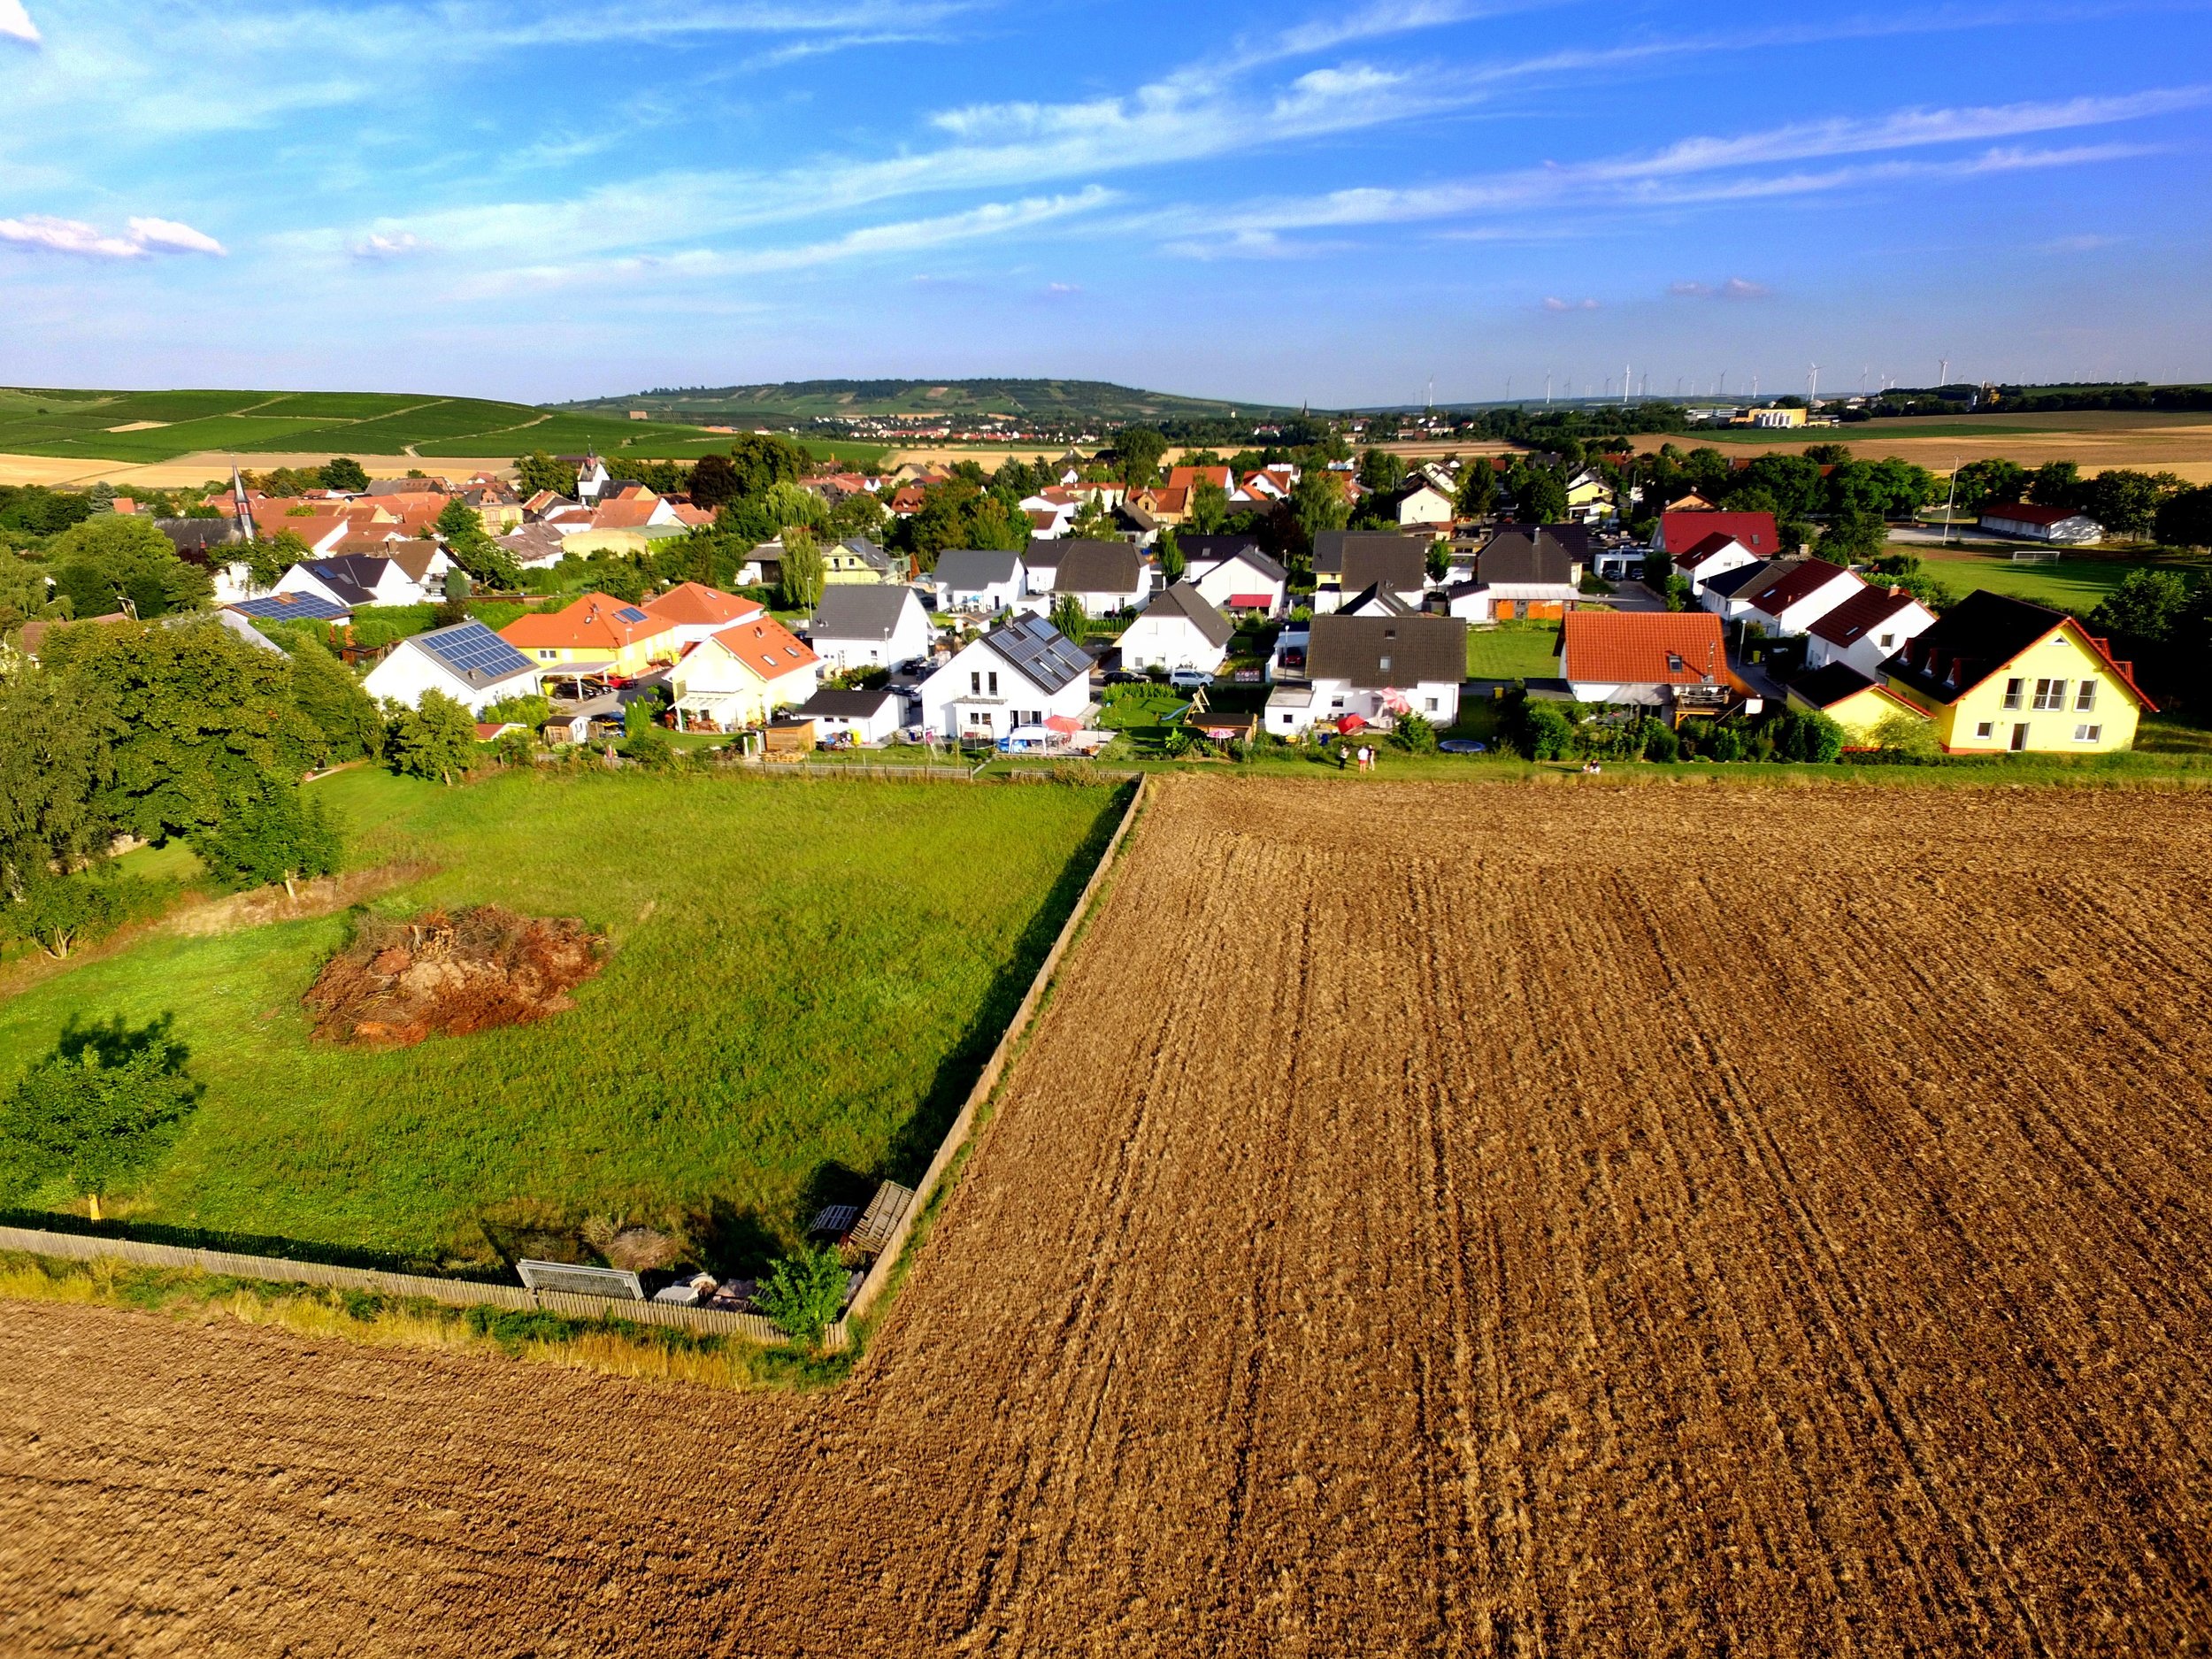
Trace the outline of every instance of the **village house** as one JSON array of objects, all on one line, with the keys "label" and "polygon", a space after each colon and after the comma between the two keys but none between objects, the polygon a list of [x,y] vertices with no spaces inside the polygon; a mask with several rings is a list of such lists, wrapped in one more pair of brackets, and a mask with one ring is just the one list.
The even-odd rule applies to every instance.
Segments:
[{"label": "village house", "polygon": [[1271,618],[1282,616],[1286,607],[1288,575],[1284,566],[1262,550],[1254,538],[1225,535],[1191,535],[1179,538],[1178,546],[1185,559],[1184,579],[1194,584],[1208,603],[1232,613],[1255,611]]},{"label": "village house", "polygon": [[1417,472],[1386,497],[1386,509],[1394,519],[1402,526],[1447,527],[1452,523],[1455,507],[1451,495]]},{"label": "village house", "polygon": [[687,653],[669,674],[679,728],[734,731],[762,725],[775,712],[808,701],[818,688],[818,660],[814,651],[771,618],[762,616],[718,632]]},{"label": "village house", "polygon": [[1571,609],[1578,594],[1583,567],[1573,551],[1545,527],[1518,526],[1497,532],[1476,557],[1474,580],[1443,590],[1443,606],[1448,614],[1471,622],[1486,623],[1520,619],[1556,619]]},{"label": "village house", "polygon": [[764,615],[764,608],[755,600],[730,594],[696,581],[686,581],[642,602],[641,607],[649,616],[670,626],[676,653],[686,651],[727,627]]},{"label": "village house", "polygon": [[[424,603],[433,596],[433,586],[442,588],[443,571],[450,566],[440,549],[436,560],[411,561],[422,573],[419,576],[396,557],[355,555],[305,561],[290,566],[277,579],[275,593],[310,593],[350,611],[372,605],[408,605]],[[428,580],[434,565],[439,580],[434,585]]]},{"label": "village house", "polygon": [[1736,590],[1728,602],[1734,613],[1770,636],[1788,638],[1804,634],[1817,621],[1865,589],[1866,584],[1851,571],[1816,557],[1779,558],[1768,564],[1761,577]]},{"label": "village house", "polygon": [[2023,600],[1976,589],[1914,638],[1882,667],[1888,688],[1927,713],[1947,753],[2023,752],[2100,753],[2131,748],[2140,714],[2157,708],[2134,682],[2131,664],[2113,658],[2106,639],[2092,634],[2079,619]]},{"label": "village house", "polygon": [[1773,513],[1762,511],[1745,512],[1669,510],[1662,513],[1650,548],[1679,558],[1713,534],[1724,534],[1740,543],[1755,557],[1767,560],[1782,551]]},{"label": "village house", "polygon": [[480,622],[468,621],[404,638],[365,677],[364,688],[372,698],[417,708],[426,692],[436,690],[480,715],[486,707],[509,698],[535,695],[539,688],[538,668],[530,659]]},{"label": "village house", "polygon": [[812,720],[819,738],[826,740],[848,733],[856,744],[878,748],[894,738],[903,725],[904,699],[894,689],[849,690],[821,688],[789,711],[795,718]]},{"label": "village house", "polygon": [[941,552],[929,580],[934,583],[940,610],[990,615],[1012,607],[1026,590],[1025,565],[1021,556],[1006,550],[948,549]]},{"label": "village house", "polygon": [[1797,710],[1825,714],[1845,730],[1847,748],[1870,748],[1876,729],[1893,718],[1928,719],[1926,711],[1839,657],[1799,676],[1786,687],[1786,705]]},{"label": "village house", "polygon": [[816,606],[809,629],[809,644],[830,672],[841,672],[857,668],[897,666],[920,659],[927,653],[934,635],[928,611],[918,595],[910,587],[871,583],[825,588]]},{"label": "village house", "polygon": [[1210,674],[1218,671],[1235,630],[1228,618],[1207,601],[1196,585],[1187,580],[1173,584],[1152,600],[1120,635],[1119,646],[1122,668],[1133,671],[1193,669]]},{"label": "village house", "polygon": [[495,543],[523,570],[547,569],[557,565],[566,554],[564,539],[557,527],[532,521],[498,538]]},{"label": "village house", "polygon": [[1427,539],[1389,532],[1323,531],[1314,538],[1314,570],[1317,587],[1312,608],[1317,617],[1337,610],[1344,598],[1375,585],[1389,589],[1410,604],[1417,605],[1426,588]]},{"label": "village house", "polygon": [[1813,623],[1808,632],[1807,666],[1815,669],[1841,662],[1870,680],[1878,677],[1883,664],[1902,649],[1903,644],[1934,625],[1935,614],[1900,588],[1883,588],[1866,586]]},{"label": "village house", "polygon": [[1738,539],[1721,531],[1709,534],[1686,550],[1672,557],[1674,569],[1689,581],[1693,597],[1701,601],[1707,584],[1717,575],[1765,562]]},{"label": "village house", "polygon": [[1636,705],[1658,710],[1677,724],[1686,716],[1718,714],[1747,695],[1728,668],[1720,619],[1708,611],[1628,612],[1576,611],[1563,618],[1559,674],[1576,701],[1600,704]]},{"label": "village house", "polygon": [[1051,591],[1056,601],[1071,595],[1080,603],[1087,617],[1104,617],[1129,610],[1143,602],[1150,589],[1150,571],[1139,550],[1128,542],[1079,540],[1059,542]]},{"label": "village house", "polygon": [[1347,720],[1373,722],[1414,713],[1440,728],[1457,722],[1460,689],[1465,676],[1467,624],[1455,618],[1423,614],[1402,617],[1329,614],[1313,618],[1306,650],[1307,684],[1279,684],[1265,705],[1265,730],[1278,736],[1296,736],[1314,728],[1338,728]]},{"label": "village house", "polygon": [[903,559],[895,559],[885,549],[864,537],[853,536],[822,549],[825,585],[891,584],[901,582],[905,574]]},{"label": "village house", "polygon": [[325,625],[344,625],[350,622],[353,608],[311,591],[292,590],[234,602],[224,607],[225,611],[252,620],[304,621]]},{"label": "village house", "polygon": [[558,667],[568,676],[628,678],[643,673],[657,663],[674,662],[680,653],[675,624],[603,592],[588,592],[559,611],[529,612],[500,630],[502,638],[542,667]]},{"label": "village house", "polygon": [[1024,726],[1041,726],[1053,717],[1082,720],[1090,711],[1090,657],[1041,617],[1016,617],[965,646],[922,681],[917,691],[922,724],[938,738],[994,742]]}]

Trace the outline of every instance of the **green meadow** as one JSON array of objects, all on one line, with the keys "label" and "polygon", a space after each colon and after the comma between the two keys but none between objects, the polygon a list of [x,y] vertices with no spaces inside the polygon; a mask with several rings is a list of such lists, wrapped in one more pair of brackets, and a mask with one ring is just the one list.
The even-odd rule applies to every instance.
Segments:
[{"label": "green meadow", "polygon": [[[796,1239],[815,1202],[865,1193],[864,1176],[918,1176],[1072,903],[1119,811],[1120,795],[1103,787],[910,785],[673,774],[504,774],[455,790],[360,770],[312,786],[349,824],[352,867],[388,866],[401,880],[372,901],[382,915],[495,902],[529,915],[580,917],[612,940],[604,970],[578,990],[575,1007],[539,1023],[376,1053],[311,1041],[299,999],[353,925],[344,913],[197,936],[162,928],[0,999],[0,1086],[47,1050],[70,1018],[172,1019],[205,1094],[180,1137],[138,1189],[111,1196],[107,1209],[154,1236],[169,1228],[290,1242],[299,1252],[490,1269],[542,1234],[572,1236],[590,1217],[664,1227],[725,1265],[751,1263]],[[68,1197],[51,1187],[17,1202],[61,1210]]]},{"label": "green meadow", "polygon": [[1545,621],[1518,621],[1470,627],[1466,650],[1468,678],[1507,680],[1556,678],[1558,672],[1557,656],[1560,624]]}]

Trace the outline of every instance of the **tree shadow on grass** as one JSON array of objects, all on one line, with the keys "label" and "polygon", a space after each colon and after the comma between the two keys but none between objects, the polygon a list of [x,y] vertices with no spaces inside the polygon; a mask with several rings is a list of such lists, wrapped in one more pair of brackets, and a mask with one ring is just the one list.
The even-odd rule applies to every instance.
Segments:
[{"label": "tree shadow on grass", "polygon": [[1012,957],[995,977],[972,1019],[937,1071],[921,1102],[893,1140],[883,1158],[882,1177],[911,1187],[918,1183],[1075,906],[1121,819],[1135,786],[1132,782],[1115,790],[1021,935]]}]

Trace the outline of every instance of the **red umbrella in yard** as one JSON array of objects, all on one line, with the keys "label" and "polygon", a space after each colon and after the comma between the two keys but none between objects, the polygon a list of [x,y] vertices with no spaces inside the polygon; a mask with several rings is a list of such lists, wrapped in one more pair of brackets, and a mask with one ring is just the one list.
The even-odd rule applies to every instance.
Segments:
[{"label": "red umbrella in yard", "polygon": [[1048,730],[1066,733],[1072,733],[1083,730],[1081,721],[1073,717],[1059,715],[1048,716],[1044,724]]},{"label": "red umbrella in yard", "polygon": [[1349,734],[1363,729],[1370,724],[1364,718],[1356,714],[1348,714],[1339,718],[1335,724],[1337,731],[1341,734]]}]

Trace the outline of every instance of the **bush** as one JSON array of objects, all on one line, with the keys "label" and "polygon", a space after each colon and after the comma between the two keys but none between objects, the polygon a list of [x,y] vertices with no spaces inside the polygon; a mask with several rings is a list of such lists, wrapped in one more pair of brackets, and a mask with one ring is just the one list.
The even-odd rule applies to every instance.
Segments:
[{"label": "bush", "polygon": [[1832,764],[1841,756],[1847,736],[1842,727],[1830,717],[1821,712],[1785,710],[1768,724],[1766,733],[1777,757],[1786,761]]},{"label": "bush", "polygon": [[296,880],[332,873],[338,868],[342,842],[340,832],[320,799],[307,797],[296,785],[278,786],[192,841],[194,849],[216,877],[236,887],[280,883],[296,897]]},{"label": "bush", "polygon": [[28,941],[55,959],[65,959],[73,949],[104,937],[130,919],[155,908],[161,885],[140,879],[115,877],[102,867],[64,875],[42,868],[24,880],[19,895],[0,901],[0,943],[12,939]]},{"label": "bush", "polygon": [[1681,757],[1681,743],[1674,729],[1664,721],[1647,721],[1644,737],[1644,757],[1650,761],[1664,763],[1674,762]]},{"label": "bush", "polygon": [[1557,760],[1570,757],[1575,750],[1576,723],[1555,703],[1532,700],[1523,704],[1520,724],[1522,746],[1532,760]]},{"label": "bush", "polygon": [[798,1254],[776,1260],[754,1295],[754,1304],[794,1341],[818,1348],[829,1325],[836,1319],[843,1305],[848,1272],[836,1249],[825,1247],[802,1249]]},{"label": "bush", "polygon": [[1424,716],[1417,712],[1410,712],[1399,718],[1395,727],[1394,741],[1397,746],[1413,754],[1430,754],[1437,751],[1438,736],[1434,725]]}]

